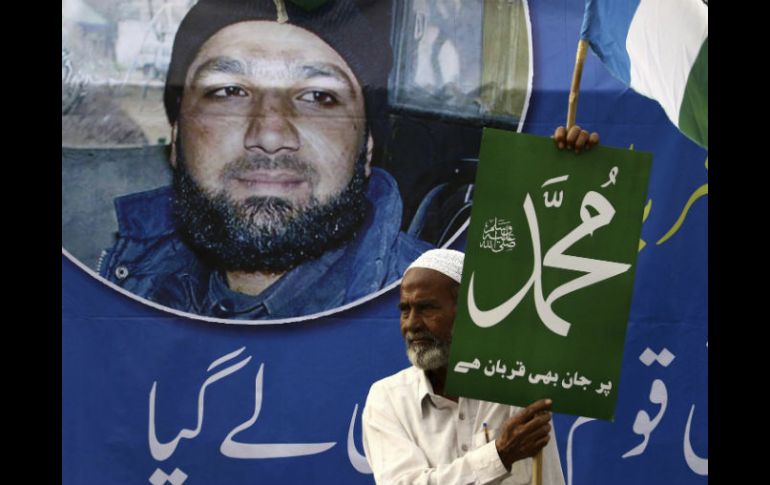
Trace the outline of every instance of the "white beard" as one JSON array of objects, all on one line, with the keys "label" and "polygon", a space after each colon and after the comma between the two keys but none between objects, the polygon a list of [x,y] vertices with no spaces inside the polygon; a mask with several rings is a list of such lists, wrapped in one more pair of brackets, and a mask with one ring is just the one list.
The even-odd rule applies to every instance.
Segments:
[{"label": "white beard", "polygon": [[407,344],[407,356],[410,362],[415,366],[423,370],[434,370],[448,365],[449,361],[449,350],[450,346],[448,342],[447,343],[436,340],[434,344],[429,346],[411,345]]}]

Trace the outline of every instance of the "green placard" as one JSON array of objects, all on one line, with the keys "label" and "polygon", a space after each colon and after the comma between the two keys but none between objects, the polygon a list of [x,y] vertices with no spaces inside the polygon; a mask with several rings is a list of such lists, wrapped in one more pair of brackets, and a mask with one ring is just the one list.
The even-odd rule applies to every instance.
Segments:
[{"label": "green placard", "polygon": [[624,340],[631,300],[637,254],[652,154],[600,146],[579,155],[556,149],[552,139],[492,129],[484,130],[451,351],[446,393],[521,406],[546,397],[553,399],[553,411],[610,420],[614,417]]}]

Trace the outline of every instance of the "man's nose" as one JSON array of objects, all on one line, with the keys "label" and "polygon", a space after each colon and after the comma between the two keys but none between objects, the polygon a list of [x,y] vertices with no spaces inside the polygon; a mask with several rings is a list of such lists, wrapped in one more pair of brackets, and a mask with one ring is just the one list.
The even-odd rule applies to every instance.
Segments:
[{"label": "man's nose", "polygon": [[419,316],[418,312],[412,309],[402,317],[402,330],[404,334],[408,331],[415,332],[423,329],[424,327],[422,320]]},{"label": "man's nose", "polygon": [[288,107],[278,100],[265,97],[258,103],[250,117],[244,139],[244,147],[251,151],[260,151],[272,155],[284,151],[297,151],[300,145],[299,135],[294,123],[293,115]]}]

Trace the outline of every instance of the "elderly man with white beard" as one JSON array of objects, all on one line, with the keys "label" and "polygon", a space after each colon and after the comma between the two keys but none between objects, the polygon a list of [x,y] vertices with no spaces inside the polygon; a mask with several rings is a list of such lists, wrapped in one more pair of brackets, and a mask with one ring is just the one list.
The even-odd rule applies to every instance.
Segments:
[{"label": "elderly man with white beard", "polygon": [[551,400],[543,399],[523,408],[449,395],[445,391],[450,345],[464,257],[463,252],[447,249],[429,250],[415,260],[405,272],[400,291],[400,327],[406,343],[407,355],[413,366],[372,384],[362,416],[365,451],[377,484],[400,484],[407,485],[526,484],[531,482],[533,456],[543,450],[543,485],[564,485],[554,431],[551,425]]}]

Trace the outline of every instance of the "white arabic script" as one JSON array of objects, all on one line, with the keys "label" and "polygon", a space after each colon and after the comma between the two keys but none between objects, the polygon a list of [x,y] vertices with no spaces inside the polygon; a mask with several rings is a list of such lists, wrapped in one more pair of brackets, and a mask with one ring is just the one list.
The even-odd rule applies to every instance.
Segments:
[{"label": "white arabic script", "polygon": [[252,459],[281,458],[312,455],[323,452],[334,446],[336,442],[316,443],[304,443],[258,444],[238,442],[234,438],[236,434],[252,426],[256,421],[260,413],[262,401],[263,377],[264,364],[261,364],[255,380],[255,402],[253,416],[230,431],[220,446],[221,453],[229,458]]},{"label": "white arabic script", "polygon": [[[220,450],[222,454],[230,458],[251,459],[281,458],[312,455],[326,451],[334,446],[336,442],[310,443],[294,443],[260,444],[239,442],[234,439],[237,434],[253,425],[256,421],[260,413],[263,395],[263,384],[264,364],[261,364],[255,379],[255,396],[254,409],[252,415],[249,419],[232,429],[221,443]],[[240,370],[251,360],[250,356],[216,373],[205,380],[198,394],[197,423],[194,429],[185,428],[181,430],[173,440],[162,444],[157,437],[155,420],[156,416],[155,405],[157,386],[157,381],[153,382],[149,397],[149,412],[148,439],[151,453],[154,459],[158,461],[166,460],[173,454],[181,439],[193,439],[200,433],[203,424],[205,391],[209,385]],[[214,361],[209,367],[209,371],[228,361],[233,359],[242,353],[245,346]]]},{"label": "white arabic script", "polygon": [[[206,379],[199,392],[197,406],[197,424],[195,429],[186,428],[181,430],[174,439],[166,443],[161,443],[157,438],[155,424],[155,404],[157,381],[153,382],[149,397],[149,427],[148,434],[150,450],[154,459],[158,461],[163,461],[170,457],[174,452],[180,440],[184,438],[191,439],[197,436],[202,429],[204,409],[204,399],[206,388],[211,384],[237,371],[246,365],[251,360],[251,356],[238,363],[224,369]],[[242,348],[227,355],[211,364],[208,371],[222,363],[233,358],[242,353],[245,347]]]},{"label": "white arabic script", "polygon": [[[571,324],[554,313],[551,307],[556,300],[570,293],[612,277],[627,271],[632,265],[563,254],[567,249],[596,230],[609,224],[614,216],[615,210],[606,198],[597,192],[590,191],[584,196],[580,210],[581,224],[553,245],[547,252],[541,262],[541,253],[538,221],[530,195],[527,194],[523,205],[533,244],[533,268],[531,276],[525,285],[509,299],[500,305],[488,310],[480,310],[475,301],[475,271],[471,275],[467,299],[469,313],[473,322],[479,327],[488,328],[498,324],[514,310],[533,286],[537,314],[545,326],[557,335],[564,336],[568,334]],[[543,266],[587,273],[555,288],[547,298],[543,298],[541,275]],[[589,209],[596,211],[596,215],[591,215]]]},{"label": "white arabic script", "polygon": [[515,239],[512,226],[510,222],[502,219],[495,218],[487,221],[484,226],[480,247],[483,249],[488,249],[495,253],[499,253],[505,251],[511,251],[516,245]]}]

